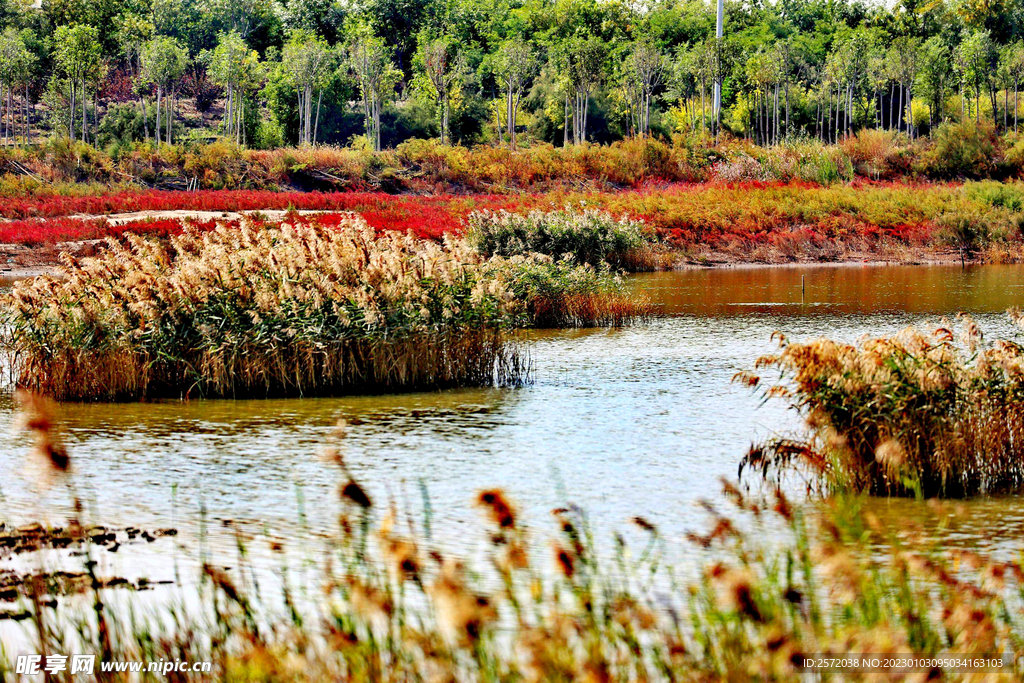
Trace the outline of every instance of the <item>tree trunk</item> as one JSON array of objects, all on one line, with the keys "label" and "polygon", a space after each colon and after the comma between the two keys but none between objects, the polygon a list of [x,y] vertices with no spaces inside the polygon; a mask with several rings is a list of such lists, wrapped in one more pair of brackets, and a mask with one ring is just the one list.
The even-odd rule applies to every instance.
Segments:
[{"label": "tree trunk", "polygon": [[85,79],[83,78],[81,83],[82,91],[82,141],[87,144],[89,140],[88,136],[87,107],[87,92]]},{"label": "tree trunk", "polygon": [[903,118],[904,94],[903,87],[903,83],[899,83],[899,89],[900,105],[898,109],[897,122],[897,130],[902,130]]},{"label": "tree trunk", "polygon": [[77,86],[74,79],[69,79],[70,87],[70,105],[69,128],[69,138],[71,142],[75,142],[75,127],[76,101]]},{"label": "tree trunk", "polygon": [[161,142],[161,115],[162,93],[162,87],[158,84],[157,89],[156,98],[155,125],[154,129],[155,133],[155,144],[158,148]]},{"label": "tree trunk", "polygon": [[569,99],[567,94],[564,100],[563,129],[563,147],[567,147],[569,140]]},{"label": "tree trunk", "polygon": [[146,109],[145,102],[144,98],[140,93],[139,101],[144,132],[144,137],[147,144],[149,140],[148,125],[148,119]]},{"label": "tree trunk", "polygon": [[318,94],[316,112],[313,130],[313,144],[316,145],[318,133],[318,126],[319,122],[322,98],[322,90],[320,90]]}]

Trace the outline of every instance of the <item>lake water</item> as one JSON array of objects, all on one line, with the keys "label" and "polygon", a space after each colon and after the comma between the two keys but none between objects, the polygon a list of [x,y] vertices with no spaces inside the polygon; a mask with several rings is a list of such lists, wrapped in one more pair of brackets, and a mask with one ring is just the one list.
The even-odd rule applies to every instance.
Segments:
[{"label": "lake water", "polygon": [[[343,449],[350,469],[378,502],[393,501],[418,516],[424,489],[429,493],[434,533],[445,546],[473,546],[481,537],[472,498],[481,488],[500,486],[519,504],[534,529],[550,529],[550,510],[570,500],[587,510],[599,536],[609,537],[637,514],[656,522],[672,538],[704,528],[706,518],[697,501],[720,498],[720,477],[735,478],[738,462],[754,439],[800,428],[796,416],[779,405],[760,406],[758,397],[729,380],[775,346],[768,340],[775,329],[797,340],[825,335],[849,341],[964,312],[972,313],[990,337],[1015,334],[1003,311],[1024,301],[1024,266],[841,266],[696,270],[640,275],[630,279],[661,305],[663,315],[647,323],[618,330],[544,331],[529,336],[535,382],[527,387],[328,399],[64,405],[63,418],[79,491],[87,498],[89,518],[110,526],[174,527],[181,531],[175,542],[158,541],[140,555],[139,566],[159,579],[170,572],[168,555],[195,555],[203,527],[216,531],[229,519],[254,533],[293,542],[328,532],[334,526],[338,472],[316,455],[341,417],[350,422]],[[952,526],[930,507],[910,501],[872,501],[874,512],[897,528],[914,519],[948,542],[1007,554],[1021,548],[1024,505],[1019,497],[966,502],[969,513]],[[15,525],[38,520],[63,525],[69,514],[69,495],[60,486],[42,490],[23,472],[28,443],[9,435],[0,455],[0,518]],[[210,533],[207,551],[230,559],[235,553],[230,533]],[[123,574],[137,568],[127,546],[116,559]],[[10,421],[11,399],[0,397],[0,423]]]}]

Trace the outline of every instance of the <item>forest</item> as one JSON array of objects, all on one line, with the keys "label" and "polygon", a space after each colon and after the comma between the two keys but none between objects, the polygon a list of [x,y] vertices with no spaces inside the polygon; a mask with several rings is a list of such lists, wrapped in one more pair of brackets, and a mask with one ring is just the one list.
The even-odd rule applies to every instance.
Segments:
[{"label": "forest", "polygon": [[[456,145],[549,143],[558,146],[600,143],[641,136],[736,136],[761,146],[814,137],[827,144],[864,129],[883,129],[918,138],[950,119],[984,121],[998,131],[1016,131],[1019,123],[1019,91],[1024,69],[1024,11],[1016,0],[901,0],[893,5],[847,0],[726,1],[723,39],[715,38],[715,3],[698,0],[609,1],[581,0],[277,0],[267,3],[221,0],[0,0],[0,136],[7,147],[60,138],[109,150],[142,143],[206,143],[220,138],[255,150],[307,144],[342,145],[377,151],[420,137]],[[721,87],[721,105],[716,111],[713,91]]]}]

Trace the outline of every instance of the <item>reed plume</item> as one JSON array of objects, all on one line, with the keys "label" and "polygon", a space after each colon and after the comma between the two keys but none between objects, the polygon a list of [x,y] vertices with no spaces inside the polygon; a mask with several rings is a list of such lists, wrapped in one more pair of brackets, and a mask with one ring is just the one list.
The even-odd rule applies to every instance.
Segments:
[{"label": "reed plume", "polygon": [[801,469],[828,490],[849,489],[879,494],[960,497],[989,493],[1019,492],[1024,486],[1024,348],[1015,342],[999,340],[987,344],[976,322],[963,316],[956,335],[952,324],[944,324],[931,331],[911,327],[891,337],[862,340],[857,346],[821,339],[801,344],[780,338],[780,353],[758,359],[757,367],[781,370],[781,382],[764,387],[751,372],[737,374],[737,380],[792,405],[805,416],[809,429],[809,438],[775,440],[752,449],[740,467],[759,470],[765,477]]},{"label": "reed plume", "polygon": [[520,382],[528,368],[508,331],[523,324],[523,308],[496,269],[483,267],[479,256],[460,241],[448,240],[440,244],[394,233],[379,235],[361,222],[347,221],[333,228],[311,223],[273,227],[218,227],[205,233],[189,232],[171,239],[170,246],[131,235],[124,244],[112,240],[97,258],[79,260],[65,255],[62,277],[45,276],[18,283],[7,297],[5,343],[17,384],[59,399],[129,399],[158,396],[235,396],[302,395]]}]

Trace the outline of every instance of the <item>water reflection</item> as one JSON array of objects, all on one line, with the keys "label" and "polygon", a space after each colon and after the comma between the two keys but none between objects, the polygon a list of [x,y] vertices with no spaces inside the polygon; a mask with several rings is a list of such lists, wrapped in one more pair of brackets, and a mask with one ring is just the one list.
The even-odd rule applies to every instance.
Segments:
[{"label": "water reflection", "polygon": [[654,273],[637,276],[635,283],[652,293],[664,306],[665,313],[716,316],[744,316],[754,314],[793,316],[876,315],[882,313],[911,314],[949,314],[960,310],[981,313],[1003,312],[1010,307],[1019,305],[1024,297],[1024,270],[1016,265],[957,266],[845,265],[831,266],[771,267],[745,267],[689,270],[681,273]]}]

